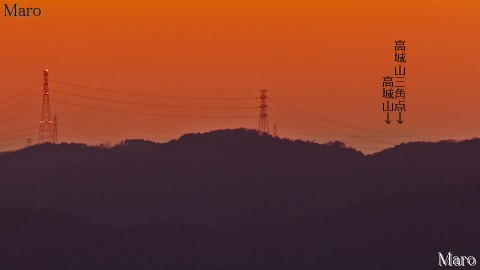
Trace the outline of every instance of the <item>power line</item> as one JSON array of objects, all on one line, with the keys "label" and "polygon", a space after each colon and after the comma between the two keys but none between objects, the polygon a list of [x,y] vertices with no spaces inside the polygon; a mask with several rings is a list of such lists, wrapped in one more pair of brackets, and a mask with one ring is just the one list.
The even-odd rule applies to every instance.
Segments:
[{"label": "power line", "polygon": [[[274,120],[288,127],[294,129],[292,130],[303,131],[306,130],[302,128],[290,123],[284,121],[280,119],[276,119]],[[325,140],[328,140],[327,137],[324,136],[314,132],[307,132],[304,134],[316,137],[319,137]]]},{"label": "power line", "polygon": [[85,128],[98,129],[106,130],[121,131],[132,132],[149,133],[153,133],[158,134],[156,133],[175,134],[184,134],[184,132],[164,131],[151,131],[153,130],[148,131],[136,129],[126,129],[112,128],[100,127],[88,126],[84,125],[72,124],[62,123],[62,126],[68,126]]},{"label": "power line", "polygon": [[286,113],[276,110],[272,110],[272,114],[280,116],[291,120],[297,122],[295,123],[300,123],[311,127],[320,129],[325,130],[340,132],[343,132],[337,129],[328,127],[312,122],[303,119],[303,118]]},{"label": "power line", "polygon": [[[464,132],[462,133],[444,133],[428,134],[406,135],[399,134],[385,135],[357,135],[347,134],[338,134],[338,136],[346,137],[363,138],[421,138],[430,137],[447,136],[470,135],[478,135],[474,132]],[[271,111],[274,116],[276,115],[282,118],[285,118],[310,127],[311,128],[326,129],[334,131],[343,132],[347,131],[343,131],[333,128],[327,127],[305,120],[299,116],[292,115],[275,109]],[[272,118],[279,119],[274,117]]]},{"label": "power line", "polygon": [[125,101],[96,97],[92,97],[83,95],[75,94],[57,90],[54,90],[55,93],[58,93],[64,95],[79,97],[94,100],[110,102],[115,103],[120,103],[134,105],[148,106],[155,107],[179,108],[186,109],[221,109],[225,110],[232,109],[254,109],[258,108],[254,106],[246,107],[207,107],[185,106],[169,105],[159,104],[143,103],[137,102]]},{"label": "power line", "polygon": [[30,96],[24,98],[9,106],[1,110],[0,111],[1,114],[4,114],[9,112],[15,109],[24,104],[28,103],[28,101],[32,101],[34,97],[35,97],[41,92],[36,92],[32,95],[28,95]]},{"label": "power line", "polygon": [[[328,130],[338,132],[340,133],[345,132],[340,130],[319,125],[313,122],[307,121],[299,117],[295,116],[291,116],[287,114],[284,114],[280,113],[279,115],[283,118],[285,118],[296,122],[294,123],[299,124],[307,127],[310,129]],[[374,143],[387,143],[390,141],[385,141],[384,138],[386,137],[381,137],[384,139],[378,139],[377,137],[367,136],[345,135],[341,134],[331,134],[331,136],[347,137],[362,138],[363,138],[367,140],[371,140],[375,139]],[[275,118],[276,121],[279,118]],[[276,113],[278,113],[277,110]],[[390,138],[392,137],[387,137]]]},{"label": "power line", "polygon": [[52,82],[63,85],[92,90],[122,94],[138,96],[149,97],[163,98],[176,99],[199,100],[251,100],[255,100],[259,98],[239,98],[225,98],[203,97],[197,97],[175,96],[159,95],[153,94],[139,93],[131,91],[125,91],[117,90],[102,88],[94,87],[66,82],[51,80]]},{"label": "power line", "polygon": [[7,117],[4,118],[0,120],[0,122],[4,124],[22,115],[22,114],[32,110],[32,109],[37,108],[38,103],[37,102],[33,102],[35,103],[30,104],[26,107],[15,113],[15,115]]},{"label": "power line", "polygon": [[67,129],[62,128],[62,132],[66,131],[67,132],[81,133],[93,135],[111,136],[114,137],[128,137],[127,135],[121,134],[115,134],[99,132],[92,132],[80,130],[81,131],[77,130]]},{"label": "power line", "polygon": [[150,116],[162,117],[181,118],[187,118],[208,119],[225,119],[246,118],[255,118],[258,116],[203,116],[183,115],[179,115],[159,114],[147,113],[135,112],[127,111],[112,109],[101,108],[92,106],[83,105],[71,103],[59,101],[54,101],[54,103],[85,108],[97,110],[114,112],[121,113],[132,114]]},{"label": "power line", "polygon": [[332,124],[359,131],[370,133],[380,134],[385,136],[389,136],[396,135],[389,132],[377,131],[366,128],[356,126],[351,124],[336,120],[325,117],[293,106],[280,102],[276,100],[270,99],[273,103],[287,110],[289,110],[293,112],[299,113],[304,115],[321,121],[328,122]]},{"label": "power line", "polygon": [[[40,82],[41,81],[39,81],[35,83],[35,84],[28,87],[24,88],[20,90],[20,93],[17,92],[1,101],[0,102],[2,104],[4,104],[11,100],[15,99],[16,98],[20,97],[25,94],[28,93],[36,88]],[[10,92],[15,92],[13,91],[12,91]]]},{"label": "power line", "polygon": [[0,133],[0,136],[13,134],[19,132],[30,130],[33,130],[37,128],[38,127],[29,127],[31,128],[26,128],[12,131]]},{"label": "power line", "polygon": [[25,134],[17,135],[13,137],[1,138],[0,141],[8,141],[18,139],[21,137],[32,136],[36,135],[36,133],[27,133]]}]

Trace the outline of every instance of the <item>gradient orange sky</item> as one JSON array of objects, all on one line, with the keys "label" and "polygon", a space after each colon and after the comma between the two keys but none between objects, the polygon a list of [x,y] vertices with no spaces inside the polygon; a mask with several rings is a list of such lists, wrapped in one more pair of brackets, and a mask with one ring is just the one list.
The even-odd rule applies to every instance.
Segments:
[{"label": "gradient orange sky", "polygon": [[[328,1],[215,0],[98,1],[32,0],[16,1],[19,5],[42,8],[44,16],[37,18],[0,17],[2,93],[0,111],[4,123],[0,129],[0,150],[14,149],[26,145],[26,137],[36,142],[41,105],[42,71],[48,67],[52,80],[115,90],[163,95],[202,97],[257,97],[259,89],[266,88],[273,99],[336,121],[323,122],[316,118],[304,118],[310,125],[271,113],[282,137],[301,138],[323,142],[338,139],[369,153],[404,141],[472,138],[480,134],[480,118],[478,114],[479,84],[480,2],[475,0],[439,1],[373,1],[336,0]],[[56,84],[51,82],[52,113],[59,116],[59,141],[90,143],[117,142],[125,138],[142,138],[158,141],[176,138],[185,132],[207,131],[212,129],[241,127],[256,128],[259,119],[218,119],[170,118],[103,111],[67,105],[56,101],[120,110],[158,114],[213,116],[229,116],[258,115],[258,109],[227,110],[162,108],[110,103],[55,93],[56,90],[93,97],[135,102],[187,106],[258,106],[258,100],[228,101],[187,101],[122,95]],[[400,126],[395,122],[388,126],[384,122],[385,115],[381,110],[381,77],[393,74],[393,45],[397,39],[407,40],[407,111],[404,116],[406,122]],[[37,107],[20,114],[22,106],[10,106],[26,95],[8,100],[8,96],[19,94],[35,85],[39,95],[27,103]]]}]

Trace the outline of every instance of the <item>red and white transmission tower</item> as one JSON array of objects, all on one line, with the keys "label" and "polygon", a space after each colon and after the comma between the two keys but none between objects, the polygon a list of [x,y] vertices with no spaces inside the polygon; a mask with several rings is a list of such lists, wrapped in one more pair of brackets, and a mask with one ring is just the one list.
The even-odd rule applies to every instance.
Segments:
[{"label": "red and white transmission tower", "polygon": [[53,122],[53,129],[52,133],[53,139],[53,143],[56,144],[58,143],[58,130],[57,115],[54,115]]},{"label": "red and white transmission tower", "polygon": [[262,133],[266,133],[268,134],[270,133],[268,121],[268,113],[267,108],[268,110],[267,99],[268,99],[267,94],[268,90],[260,90],[261,94],[260,99],[261,99],[260,110],[260,117],[258,127],[258,131]]},{"label": "red and white transmission tower", "polygon": [[44,70],[43,98],[39,130],[38,143],[54,143],[53,130],[53,122],[51,118],[50,104],[49,99],[49,95],[48,70]]}]

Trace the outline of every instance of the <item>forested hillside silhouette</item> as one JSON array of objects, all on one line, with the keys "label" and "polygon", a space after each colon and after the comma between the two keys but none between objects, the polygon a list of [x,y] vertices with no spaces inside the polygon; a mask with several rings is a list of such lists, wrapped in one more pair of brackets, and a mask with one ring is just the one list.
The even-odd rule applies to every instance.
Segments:
[{"label": "forested hillside silhouette", "polygon": [[372,155],[366,155],[339,142],[323,144],[277,138],[251,130],[238,129],[213,131],[203,134],[187,134],[176,140],[161,144],[139,140],[128,140],[111,148],[87,146],[79,144],[40,145],[0,154],[0,229],[6,241],[0,242],[0,263],[11,269],[355,269],[435,269],[438,265],[438,252],[480,256],[479,239],[480,181],[480,140],[406,143]]}]

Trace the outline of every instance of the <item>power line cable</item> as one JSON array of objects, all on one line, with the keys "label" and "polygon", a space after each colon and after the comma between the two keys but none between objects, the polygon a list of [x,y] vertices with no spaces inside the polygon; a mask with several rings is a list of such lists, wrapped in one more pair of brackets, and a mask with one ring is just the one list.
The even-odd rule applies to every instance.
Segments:
[{"label": "power line cable", "polygon": [[149,97],[163,98],[176,99],[199,100],[256,100],[260,98],[257,98],[230,98],[224,98],[204,97],[197,97],[175,96],[161,95],[141,93],[130,91],[125,91],[117,90],[102,88],[94,87],[66,82],[59,81],[53,80],[49,80],[52,82],[63,85],[92,90],[107,92],[121,94],[138,96]]},{"label": "power line cable", "polygon": [[258,116],[201,116],[185,115],[181,115],[159,114],[147,113],[135,112],[127,111],[112,109],[101,108],[97,107],[77,104],[66,102],[55,100],[54,103],[85,108],[89,109],[114,112],[120,113],[131,114],[149,116],[163,117],[180,118],[187,118],[210,119],[225,119],[246,118],[255,118]]},{"label": "power line cable", "polygon": [[157,104],[145,103],[126,101],[116,100],[104,98],[97,97],[93,97],[82,95],[70,93],[58,90],[52,90],[56,93],[58,93],[64,95],[79,97],[87,99],[102,101],[104,101],[114,103],[120,103],[134,105],[148,106],[155,107],[179,108],[186,109],[221,109],[225,110],[232,109],[255,109],[259,108],[257,106],[243,107],[207,107],[185,106],[169,105],[161,104]]},{"label": "power line cable", "polygon": [[149,131],[137,129],[121,129],[117,128],[97,127],[84,125],[72,124],[63,123],[60,125],[64,126],[68,126],[86,128],[95,129],[106,130],[121,131],[132,132],[149,133],[156,134],[160,133],[171,134],[184,134],[185,132],[162,131],[155,131],[149,130]]},{"label": "power line cable", "polygon": [[[24,88],[20,90],[20,93],[16,92],[12,95],[0,101],[0,104],[4,104],[9,102],[7,101],[9,101],[22,96],[23,95],[30,92],[31,91],[40,86],[41,81],[39,81],[34,84],[30,86]],[[10,91],[13,92],[15,91]]]}]

